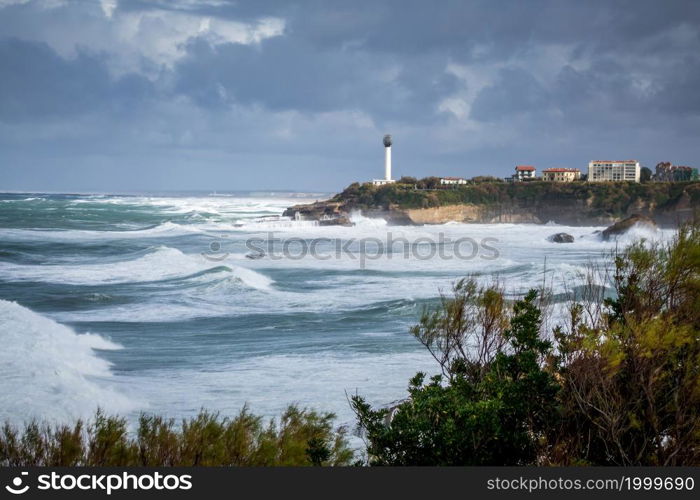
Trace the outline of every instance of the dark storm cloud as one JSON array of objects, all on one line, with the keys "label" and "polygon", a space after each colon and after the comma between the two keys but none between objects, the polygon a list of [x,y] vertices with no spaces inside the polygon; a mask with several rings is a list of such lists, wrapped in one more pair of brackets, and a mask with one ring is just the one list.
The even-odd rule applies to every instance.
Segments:
[{"label": "dark storm cloud", "polygon": [[[350,2],[181,0],[97,2],[40,0],[0,7],[0,167],[5,174],[11,162],[64,158],[72,169],[89,168],[100,153],[120,156],[119,162],[156,183],[168,178],[189,186],[188,164],[205,164],[215,171],[265,188],[249,179],[249,165],[258,163],[296,173],[281,183],[297,182],[296,187],[337,189],[348,181],[375,175],[377,138],[387,130],[397,135],[397,170],[413,175],[507,173],[515,162],[552,163],[581,166],[592,156],[637,156],[648,164],[672,156],[685,163],[698,163],[698,147],[690,132],[700,125],[700,1],[477,1],[359,0]],[[281,33],[264,32],[259,42],[246,41],[240,30],[256,30],[271,17],[284,24]],[[4,176],[19,186],[42,176],[39,167],[25,180],[18,171]],[[185,163],[181,169],[168,170],[168,154]]]},{"label": "dark storm cloud", "polygon": [[[566,110],[584,97],[566,84],[578,85],[596,99],[607,96],[614,106],[622,109],[642,105],[659,112],[678,110],[695,113],[693,86],[700,52],[700,6],[693,2],[551,2],[443,2],[439,7],[425,1],[377,2],[358,1],[331,5],[327,2],[276,2],[242,3],[219,9],[222,15],[252,17],[264,15],[286,15],[288,35],[264,41],[260,47],[234,45],[213,49],[202,42],[191,44],[188,57],[176,67],[177,90],[207,105],[216,105],[233,96],[238,102],[251,102],[277,110],[325,111],[335,109],[360,109],[380,120],[432,119],[440,101],[456,91],[455,78],[444,71],[448,61],[494,63],[514,58],[527,67],[527,59],[541,44],[569,45],[571,61],[593,60],[592,67],[582,72],[577,83],[572,66],[564,65],[555,79],[544,83],[526,69],[504,67],[474,101],[471,114],[474,119],[492,121],[524,112],[555,108]],[[654,68],[653,63],[640,68],[619,63],[631,57],[660,58],[666,61],[679,60],[670,79],[664,67]],[[650,92],[642,98],[634,86],[640,72],[648,82]],[[382,80],[382,71],[389,71],[395,66],[396,78]],[[686,37],[674,38],[673,29],[686,30]]]},{"label": "dark storm cloud", "polygon": [[59,116],[81,112],[102,105],[105,98],[109,97],[110,79],[104,66],[94,58],[81,56],[73,61],[66,61],[59,56],[44,43],[28,42],[14,39],[0,41],[0,88],[0,119],[8,120],[50,116]]},{"label": "dark storm cloud", "polygon": [[[290,34],[322,47],[341,47],[349,41],[357,41],[368,50],[402,54],[439,51],[454,58],[470,58],[470,52],[476,45],[485,44],[492,47],[492,56],[512,55],[528,44],[549,43],[564,43],[576,45],[582,50],[600,53],[615,50],[627,51],[650,50],[639,41],[647,40],[673,27],[684,24],[695,27],[700,19],[700,3],[692,1],[659,2],[652,0],[593,0],[585,2],[546,0],[503,0],[495,2],[491,0],[443,0],[438,4],[421,0],[356,0],[352,2],[270,0],[262,2],[221,2],[216,8],[205,2],[200,8],[189,2],[185,4],[191,9],[237,19],[253,19],[263,16],[279,16],[287,18]],[[163,8],[177,8],[178,2],[159,2]],[[669,49],[665,42],[655,47],[662,52]],[[144,9],[153,3],[136,3]]]},{"label": "dark storm cloud", "polygon": [[470,117],[480,121],[492,121],[507,118],[513,115],[529,112],[536,112],[541,110],[549,104],[547,92],[530,73],[519,68],[507,68],[500,71],[494,84],[483,89],[473,103]]},{"label": "dark storm cloud", "polygon": [[177,92],[190,96],[203,106],[216,107],[230,102],[261,105],[272,110],[296,110],[304,112],[317,112],[339,110],[362,110],[380,120],[391,119],[411,119],[420,116],[427,120],[434,114],[438,102],[458,88],[454,75],[445,74],[446,58],[415,57],[405,61],[390,57],[378,57],[365,51],[337,51],[311,45],[306,41],[291,36],[274,38],[264,41],[259,47],[233,44],[215,48],[201,41],[193,44],[188,48],[188,55],[175,69]]},{"label": "dark storm cloud", "polygon": [[134,106],[152,94],[151,84],[140,75],[130,74],[117,79],[111,78],[104,63],[98,56],[81,53],[70,61],[59,56],[43,42],[29,42],[12,38],[0,41],[0,120],[4,121],[61,118],[87,112],[119,112],[130,106]]}]

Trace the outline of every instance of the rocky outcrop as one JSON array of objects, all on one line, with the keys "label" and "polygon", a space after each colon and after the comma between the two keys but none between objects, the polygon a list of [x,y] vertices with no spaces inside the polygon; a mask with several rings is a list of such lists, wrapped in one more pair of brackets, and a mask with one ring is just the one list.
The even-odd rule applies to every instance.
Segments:
[{"label": "rocky outcrop", "polygon": [[[330,200],[291,207],[284,212],[285,216],[301,220],[314,220],[328,224],[350,224],[350,214],[357,210],[367,217],[385,219],[389,225],[443,224],[447,222],[480,223],[526,223],[543,224],[549,222],[572,226],[608,226],[627,216],[638,215],[648,217],[663,227],[677,227],[679,223],[689,220],[699,211],[700,183],[685,186],[671,183],[662,184],[597,185],[582,183],[578,185],[547,185],[542,184],[520,185],[495,184],[484,187],[466,188],[456,196],[449,190],[413,190],[392,186],[377,188],[352,186]],[[469,189],[473,189],[473,197],[483,202],[457,202],[454,198],[470,198]]]},{"label": "rocky outcrop", "polygon": [[296,220],[304,220],[317,221],[320,226],[350,226],[354,225],[350,219],[349,214],[345,211],[342,203],[329,201],[318,201],[311,204],[296,205],[287,209],[283,212],[283,216],[286,216]]},{"label": "rocky outcrop", "polygon": [[655,230],[657,229],[656,223],[650,218],[646,216],[638,214],[634,214],[606,228],[601,234],[601,238],[606,241],[608,241],[624,234],[634,227],[644,227]]},{"label": "rocky outcrop", "polygon": [[318,201],[310,204],[306,204],[296,205],[286,209],[282,215],[295,219],[306,220],[320,220],[324,218],[333,218],[348,215],[344,209],[343,203],[330,201]]},{"label": "rocky outcrop", "polygon": [[350,219],[350,218],[344,215],[335,216],[326,218],[321,218],[318,222],[318,226],[353,226],[354,224]]},{"label": "rocky outcrop", "polygon": [[562,233],[564,232],[560,233],[557,233],[552,235],[547,238],[549,242],[560,243],[573,243],[574,241],[574,237],[567,233]]}]

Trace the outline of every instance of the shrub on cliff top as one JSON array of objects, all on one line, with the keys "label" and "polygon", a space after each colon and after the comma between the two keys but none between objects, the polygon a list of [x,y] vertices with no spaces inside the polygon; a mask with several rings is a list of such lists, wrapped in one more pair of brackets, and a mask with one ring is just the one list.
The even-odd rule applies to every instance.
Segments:
[{"label": "shrub on cliff top", "polygon": [[467,203],[485,205],[501,204],[534,206],[551,203],[574,204],[584,202],[592,215],[623,216],[638,202],[658,208],[672,206],[686,193],[691,204],[700,203],[700,182],[681,182],[671,183],[649,182],[644,184],[624,182],[597,183],[577,182],[573,183],[531,182],[508,183],[500,182],[483,182],[450,187],[440,186],[438,177],[429,177],[410,184],[398,183],[381,186],[354,183],[332,199],[344,203],[350,208],[387,208],[392,205],[404,208],[427,208],[453,204]]}]

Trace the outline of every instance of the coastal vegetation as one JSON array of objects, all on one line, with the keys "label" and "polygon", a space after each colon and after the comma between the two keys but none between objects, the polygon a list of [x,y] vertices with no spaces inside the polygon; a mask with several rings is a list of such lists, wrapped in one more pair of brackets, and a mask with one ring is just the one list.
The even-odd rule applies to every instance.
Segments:
[{"label": "coastal vegetation", "polygon": [[492,206],[501,204],[526,206],[554,204],[585,204],[591,216],[608,215],[618,217],[624,215],[638,202],[662,210],[675,204],[685,195],[692,206],[700,206],[700,182],[650,182],[642,183],[620,182],[592,183],[581,181],[568,183],[533,181],[508,183],[496,178],[488,177],[474,179],[467,185],[440,186],[438,177],[429,177],[424,179],[404,178],[395,183],[376,187],[369,183],[353,183],[329,201],[342,203],[348,209],[388,209],[393,206],[405,209],[433,208],[447,205],[468,204]]},{"label": "coastal vegetation", "polygon": [[354,455],[348,444],[345,429],[332,427],[335,417],[332,413],[320,413],[291,405],[285,410],[278,421],[273,419],[268,423],[245,408],[233,419],[203,410],[195,417],[183,420],[178,426],[174,420],[154,415],[141,415],[134,433],[130,431],[125,418],[105,415],[100,409],[91,421],[79,420],[72,424],[49,425],[33,421],[18,429],[7,423],[0,430],[0,466],[313,466],[330,466],[349,465]]},{"label": "coastal vegetation", "polygon": [[356,463],[371,465],[700,465],[700,221],[683,224],[668,243],[639,242],[614,253],[602,267],[590,267],[559,306],[563,313],[553,317],[553,294],[545,286],[512,300],[502,282],[480,283],[469,277],[457,282],[450,293],[442,296],[436,306],[425,311],[410,332],[432,355],[441,374],[430,378],[419,372],[409,381],[407,397],[392,407],[374,407],[360,395],[350,397],[360,435],[367,444],[361,459],[350,449],[345,428],[334,428],[334,415],[290,406],[279,419],[267,423],[244,408],[234,419],[205,411],[180,423],[152,415],[142,415],[135,430],[130,430],[125,419],[98,413],[92,421],[54,426],[32,422],[19,429],[7,423],[0,431],[0,465],[22,466],[35,465],[163,466],[186,465],[256,466],[307,465],[341,466]]},{"label": "coastal vegetation", "polygon": [[[700,465],[700,223],[683,225],[674,240],[667,245],[639,242],[612,256],[612,275],[604,268],[591,268],[584,278],[585,285],[569,297],[564,323],[548,331],[549,298],[546,289],[532,291],[509,306],[501,284],[481,285],[470,279],[457,282],[451,296],[443,297],[437,309],[425,313],[411,332],[432,354],[443,373],[428,380],[420,372],[409,383],[408,398],[393,408],[373,408],[358,394],[351,401],[367,444],[370,465]],[[607,295],[600,282],[611,284],[615,294]]]}]

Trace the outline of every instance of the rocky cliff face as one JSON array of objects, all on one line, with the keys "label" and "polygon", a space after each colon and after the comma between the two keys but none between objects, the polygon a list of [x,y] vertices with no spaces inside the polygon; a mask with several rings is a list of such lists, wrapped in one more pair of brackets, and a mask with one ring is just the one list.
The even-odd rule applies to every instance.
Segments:
[{"label": "rocky cliff face", "polygon": [[389,224],[400,225],[442,224],[451,221],[469,223],[546,223],[550,221],[560,224],[575,226],[598,225],[608,225],[633,214],[637,214],[651,218],[660,226],[673,227],[692,217],[697,208],[693,206],[690,196],[686,193],[674,203],[660,209],[652,202],[637,200],[629,206],[626,212],[620,216],[601,214],[601,210],[594,208],[590,199],[572,199],[557,201],[520,200],[486,204],[451,204],[427,208],[405,208],[392,203],[386,208],[377,207],[361,208],[347,202],[337,201],[318,202],[307,205],[297,205],[285,210],[284,215],[309,220],[319,220],[331,217],[347,217],[354,211],[361,211],[364,216],[386,219]]},{"label": "rocky cliff face", "polygon": [[466,204],[462,205],[450,205],[432,208],[402,210],[413,224],[440,224],[450,221],[473,223],[546,223],[550,221],[567,225],[604,225],[613,222],[616,218],[608,216],[593,216],[585,206],[559,206],[555,205],[543,206],[499,205],[483,205]]}]

